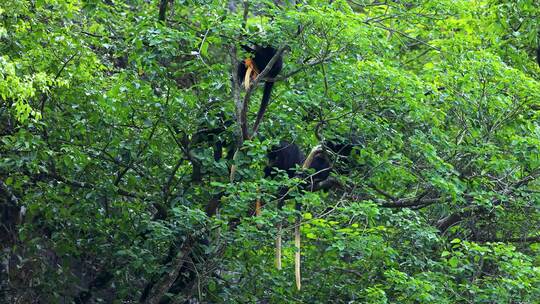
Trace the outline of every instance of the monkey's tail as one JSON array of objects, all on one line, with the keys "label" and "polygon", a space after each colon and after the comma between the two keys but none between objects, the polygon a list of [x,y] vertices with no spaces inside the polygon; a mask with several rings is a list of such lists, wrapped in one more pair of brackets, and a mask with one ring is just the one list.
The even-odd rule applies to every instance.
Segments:
[{"label": "monkey's tail", "polygon": [[261,122],[267,107],[269,103],[274,82],[270,82],[266,81],[264,87],[263,95],[260,106],[258,111],[256,120],[253,129],[253,135],[255,135]]},{"label": "monkey's tail", "polygon": [[281,237],[282,231],[282,224],[280,221],[277,226],[277,231],[275,245],[276,243],[275,254],[275,260],[276,268],[279,270],[283,269],[282,268],[282,255],[281,257],[282,251],[282,235]]},{"label": "monkey's tail", "polygon": [[301,251],[300,253],[301,247],[301,236],[300,229],[301,219],[301,215],[296,218],[294,230],[295,252],[295,279],[297,290],[300,291],[301,289]]}]

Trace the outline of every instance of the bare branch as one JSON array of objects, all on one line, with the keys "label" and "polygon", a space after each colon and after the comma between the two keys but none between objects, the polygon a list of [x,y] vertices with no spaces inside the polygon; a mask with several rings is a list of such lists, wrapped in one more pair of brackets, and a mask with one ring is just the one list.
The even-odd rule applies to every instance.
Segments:
[{"label": "bare branch", "polygon": [[410,36],[396,29],[390,28],[380,23],[375,23],[377,24],[373,24],[373,26],[381,28],[390,32],[391,33],[396,33],[408,39],[415,41],[428,47],[439,52],[441,52],[441,49],[431,45],[428,43],[420,39],[413,37]]},{"label": "bare branch", "polygon": [[156,282],[150,291],[148,297],[144,303],[147,304],[157,304],[164,295],[170,288],[179,274],[180,270],[184,264],[187,256],[191,251],[195,241],[191,238],[187,238],[184,242],[182,246],[168,267],[166,268],[171,270],[163,276],[157,283]]},{"label": "bare branch", "polygon": [[19,201],[17,197],[13,194],[9,188],[4,182],[3,180],[0,180],[0,191],[7,197],[9,201],[13,206],[17,206],[19,205]]},{"label": "bare branch", "polygon": [[240,133],[239,131],[237,142],[237,146],[241,146],[243,142],[244,137],[244,133],[247,133],[247,126],[245,130],[243,129],[244,123],[242,122],[241,115],[243,107],[243,103],[240,96],[240,91],[238,85],[239,81],[237,73],[239,63],[237,60],[237,50],[236,45],[232,44],[230,50],[230,57],[232,64],[231,63],[232,68],[231,72],[232,76],[232,82],[231,87],[233,100],[235,105],[236,113],[236,117],[237,123],[241,128]]},{"label": "bare branch", "polygon": [[159,6],[159,15],[158,20],[164,22],[166,18],[167,4],[169,0],[161,0]]},{"label": "bare branch", "polygon": [[523,237],[516,237],[498,238],[482,237],[474,238],[470,238],[466,240],[477,242],[494,242],[515,243],[535,243],[540,242],[540,236],[527,236]]}]

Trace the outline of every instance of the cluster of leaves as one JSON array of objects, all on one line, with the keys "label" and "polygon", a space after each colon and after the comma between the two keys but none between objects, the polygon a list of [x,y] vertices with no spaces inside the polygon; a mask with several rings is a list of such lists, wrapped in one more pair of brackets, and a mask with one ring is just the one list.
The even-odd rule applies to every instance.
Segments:
[{"label": "cluster of leaves", "polygon": [[[19,303],[93,302],[198,302],[421,303],[535,303],[540,297],[540,69],[535,61],[540,4],[536,0],[296,1],[122,1],[10,0],[0,3],[0,295],[0,302]],[[305,193],[297,189],[298,179],[263,179],[266,150],[281,139],[293,141],[306,150],[318,143],[318,138],[349,139],[352,135],[358,143],[349,159],[335,164],[341,187],[327,192]],[[240,43],[287,46],[284,69],[276,84],[271,103],[257,137],[240,144],[236,108],[239,88],[231,81],[240,52]],[[302,204],[302,291],[295,290],[292,231],[297,213],[293,204]],[[277,222],[283,222],[283,270],[274,267],[274,244]],[[276,210],[276,196],[283,184],[291,187],[285,210]],[[260,217],[247,216],[257,199],[266,203]],[[250,122],[257,110],[258,91],[251,101]],[[237,169],[233,182],[228,177],[233,163]],[[207,211],[219,205],[216,215]]]}]

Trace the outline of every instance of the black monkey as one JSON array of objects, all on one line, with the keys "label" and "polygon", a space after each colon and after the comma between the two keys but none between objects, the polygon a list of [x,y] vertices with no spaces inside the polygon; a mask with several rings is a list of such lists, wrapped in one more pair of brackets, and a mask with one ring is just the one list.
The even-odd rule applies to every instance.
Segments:
[{"label": "black monkey", "polygon": [[[277,169],[286,171],[289,178],[295,177],[296,173],[295,168],[300,166],[304,163],[305,159],[304,155],[300,148],[296,144],[282,141],[278,145],[272,148],[267,155],[268,159],[268,163],[264,170],[265,178],[274,177],[277,173]],[[275,260],[277,269],[282,269],[281,258],[281,237],[282,225],[281,221],[277,224],[276,243],[276,260]],[[278,199],[278,203],[277,205],[278,209],[282,209],[285,201],[287,199],[288,187],[284,186],[279,188]]]},{"label": "black monkey", "polygon": [[[286,171],[289,178],[296,176],[306,179],[306,183],[301,187],[305,190],[314,191],[330,187],[335,186],[335,183],[330,183],[323,185],[319,183],[328,180],[332,171],[342,174],[346,174],[350,172],[349,164],[347,160],[355,147],[360,145],[357,139],[345,141],[337,140],[326,141],[312,150],[307,160],[303,152],[296,144],[285,141],[281,141],[278,145],[274,146],[267,154],[268,160],[268,165],[264,168],[265,178],[271,177],[272,178],[277,175],[277,169]],[[307,176],[305,172],[297,172],[295,168],[303,165],[305,169],[311,170],[311,174]],[[339,162],[340,166],[333,166]]]},{"label": "black monkey", "polygon": [[[294,170],[298,167],[301,167],[305,159],[304,153],[301,150],[296,144],[285,141],[281,141],[278,145],[272,147],[270,151],[267,154],[268,162],[266,167],[264,168],[265,178],[273,178],[278,174],[278,170],[286,171],[288,178],[293,178],[296,174],[297,170]],[[279,210],[283,207],[284,203],[287,198],[288,187],[282,186],[278,191],[278,202],[277,206]],[[258,214],[261,206],[260,203],[256,205],[254,214]]]},{"label": "black monkey", "polygon": [[[276,169],[286,171],[289,178],[296,176],[306,178],[306,183],[301,187],[306,190],[315,191],[319,189],[318,183],[325,181],[330,177],[330,173],[334,170],[332,160],[342,157],[349,157],[355,144],[329,141],[314,148],[310,154],[310,159],[306,160],[305,155],[296,144],[285,141],[281,141],[278,145],[274,146],[267,154],[268,160],[268,165],[264,168],[265,178],[271,177],[272,178],[276,176],[278,171]],[[305,165],[304,169],[310,169],[312,174],[307,176],[306,173],[298,172],[294,168]]]},{"label": "black monkey", "polygon": [[[242,48],[253,55],[254,57],[243,60],[238,66],[237,74],[239,83],[243,83],[247,87],[250,83],[245,83],[247,79],[249,81],[263,71],[277,52],[276,48],[269,46],[264,47],[260,46],[255,46],[254,49],[243,45]],[[256,130],[261,121],[269,102],[274,82],[270,81],[265,81],[262,100],[258,111],[256,121],[254,125],[254,130]],[[280,55],[272,66],[269,72],[266,76],[269,78],[274,78],[281,72],[283,65],[283,57]],[[248,71],[250,71],[250,75],[245,76]],[[252,72],[253,70],[254,74],[251,76]]]},{"label": "black monkey", "polygon": [[[285,170],[290,178],[297,176],[306,177],[306,181],[301,187],[305,191],[314,191],[332,188],[336,183],[333,179],[329,179],[332,164],[330,161],[328,150],[335,154],[342,156],[348,156],[352,152],[353,146],[349,144],[330,142],[315,147],[306,158],[298,146],[294,144],[283,141],[268,153],[268,165],[264,168],[265,177],[272,177],[276,175],[276,169]],[[294,230],[295,248],[296,246],[295,259],[295,277],[297,289],[300,290],[301,284],[300,264],[301,260],[300,251],[300,229],[301,219],[299,214],[295,222]],[[277,226],[276,243],[276,267],[281,270],[281,242],[282,224],[280,221]],[[279,192],[278,209],[282,208],[287,197],[288,187],[280,187]],[[311,169],[312,175],[305,176],[305,172],[297,172],[293,169],[302,164],[303,169]],[[296,201],[295,208],[300,214],[301,208],[300,203]]]},{"label": "black monkey", "polygon": [[268,161],[268,165],[264,168],[265,178],[274,177],[277,173],[276,169],[286,171],[289,178],[294,177],[295,173],[295,166],[301,166],[303,162],[305,157],[302,151],[296,144],[287,142],[282,140],[279,144],[271,148],[271,150],[267,153]]},{"label": "black monkey", "polygon": [[[307,168],[315,170],[312,176],[310,176],[312,190],[318,190],[318,183],[326,180],[330,177],[330,173],[334,171],[341,174],[345,174],[348,173],[350,168],[340,168],[349,165],[341,160],[348,158],[351,154],[353,149],[356,144],[354,143],[344,142],[335,140],[333,141],[325,141],[323,145],[317,147],[313,152],[312,158]],[[336,166],[339,162],[343,166]]]},{"label": "black monkey", "polygon": [[[294,144],[282,141],[279,145],[271,150],[268,154],[269,163],[265,170],[265,177],[274,177],[275,168],[285,170],[290,178],[295,176],[306,177],[306,182],[302,183],[301,188],[307,191],[315,191],[319,189],[319,183],[329,178],[331,168],[331,164],[323,146],[319,145],[312,150],[306,159],[299,147]],[[301,261],[300,246],[300,232],[301,216],[299,215],[301,210],[301,204],[297,201],[295,204],[295,208],[298,212],[295,222],[294,229],[294,237],[296,250],[295,253],[295,278],[297,289],[300,290],[301,286],[301,274],[300,265]],[[277,269],[282,269],[281,256],[281,244],[282,224],[280,221],[277,225],[275,259]],[[284,203],[287,198],[288,188],[286,187],[279,188],[278,209],[282,209]],[[304,169],[310,169],[315,172],[308,176],[303,172],[295,172],[294,168],[301,164]]]},{"label": "black monkey", "polygon": [[312,158],[307,165],[307,169],[312,169],[313,173],[309,176],[309,180],[311,184],[311,189],[314,189],[315,184],[319,182],[327,179],[330,175],[331,168],[331,164],[328,153],[321,147],[323,146],[317,146],[312,152]]}]

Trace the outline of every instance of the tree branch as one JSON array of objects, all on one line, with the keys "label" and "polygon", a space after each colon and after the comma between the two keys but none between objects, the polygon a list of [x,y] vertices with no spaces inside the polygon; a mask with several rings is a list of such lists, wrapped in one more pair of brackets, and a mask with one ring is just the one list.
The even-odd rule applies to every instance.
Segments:
[{"label": "tree branch", "polygon": [[178,276],[182,267],[186,260],[186,256],[190,254],[194,244],[194,239],[190,237],[191,238],[186,239],[176,255],[167,268],[171,270],[159,279],[160,280],[153,285],[149,293],[148,297],[144,303],[147,304],[158,304],[160,300],[164,295],[170,288]]},{"label": "tree branch", "polygon": [[473,238],[469,238],[466,240],[477,242],[494,242],[515,243],[533,243],[540,242],[540,236],[529,236],[527,237],[519,237],[497,238],[483,237]]},{"label": "tree branch", "polygon": [[19,205],[19,201],[17,197],[13,194],[9,188],[4,182],[4,181],[0,179],[0,190],[8,199],[12,206],[17,206]]},{"label": "tree branch", "polygon": [[161,0],[159,6],[159,15],[158,20],[164,22],[166,18],[167,4],[169,0]]},{"label": "tree branch", "polygon": [[[474,213],[471,206],[469,206],[462,210],[460,210],[441,219],[437,221],[435,225],[441,232],[445,232],[447,229],[461,221],[466,217],[470,216]],[[528,175],[512,184],[501,193],[504,195],[510,195],[523,186],[524,186],[537,179],[540,175],[540,168],[536,168]],[[496,199],[493,204],[496,205],[501,203],[501,199]],[[472,201],[473,197],[469,195],[468,200]],[[482,212],[480,209],[476,208],[475,212]]]}]

